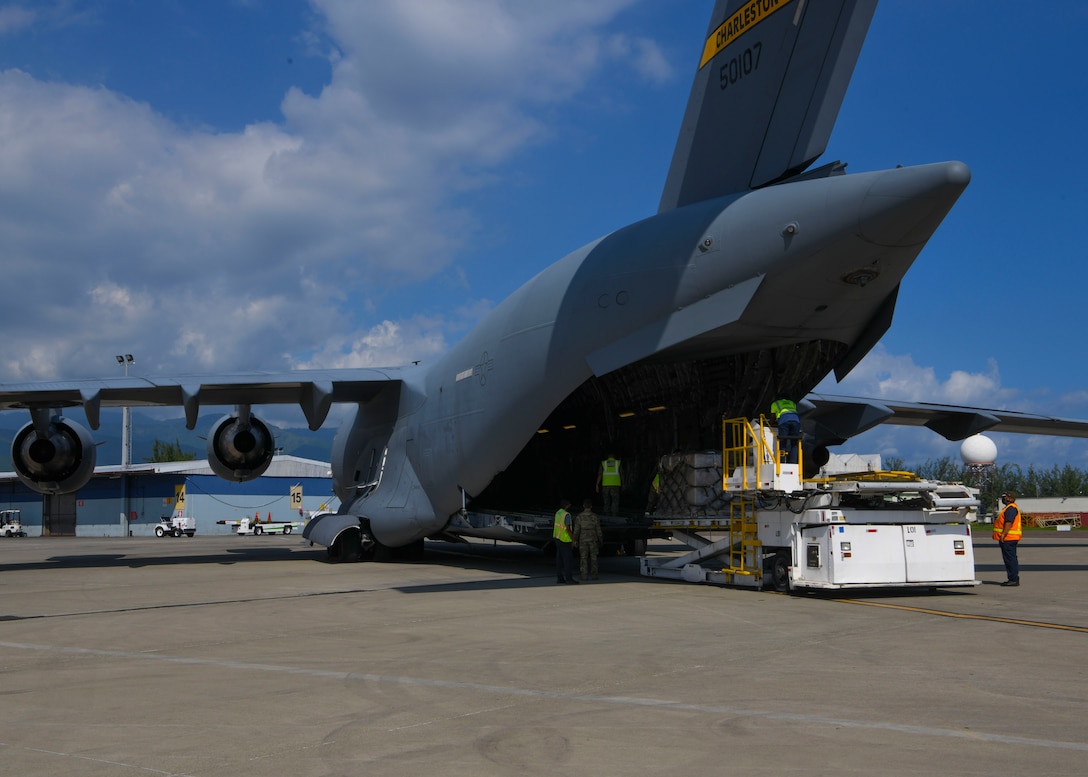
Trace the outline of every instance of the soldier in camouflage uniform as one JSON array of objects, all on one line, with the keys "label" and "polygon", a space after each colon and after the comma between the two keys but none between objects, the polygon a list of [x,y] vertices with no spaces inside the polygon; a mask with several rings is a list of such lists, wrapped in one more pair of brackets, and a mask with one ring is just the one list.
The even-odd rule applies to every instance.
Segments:
[{"label": "soldier in camouflage uniform", "polygon": [[584,510],[576,516],[572,536],[574,544],[579,550],[580,562],[580,576],[582,580],[588,579],[590,574],[594,580],[598,579],[598,557],[600,546],[603,542],[603,532],[601,528],[599,517],[592,511],[592,499],[585,499],[583,503]]}]

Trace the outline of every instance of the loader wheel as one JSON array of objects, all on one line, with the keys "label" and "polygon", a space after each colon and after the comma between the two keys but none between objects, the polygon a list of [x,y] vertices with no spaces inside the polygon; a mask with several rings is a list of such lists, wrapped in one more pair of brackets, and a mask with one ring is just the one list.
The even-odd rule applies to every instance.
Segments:
[{"label": "loader wheel", "polygon": [[172,536],[176,538],[178,538],[182,536],[182,530],[178,528],[174,528],[172,532]]},{"label": "loader wheel", "polygon": [[257,536],[263,534],[263,528],[260,526],[256,526],[254,529],[254,535]]},{"label": "loader wheel", "polygon": [[790,592],[789,568],[790,564],[790,556],[785,553],[777,553],[773,558],[771,570],[772,584],[775,590],[779,592],[786,593]]},{"label": "loader wheel", "polygon": [[155,537],[161,538],[165,536],[165,529],[161,526],[157,526],[155,529]]}]

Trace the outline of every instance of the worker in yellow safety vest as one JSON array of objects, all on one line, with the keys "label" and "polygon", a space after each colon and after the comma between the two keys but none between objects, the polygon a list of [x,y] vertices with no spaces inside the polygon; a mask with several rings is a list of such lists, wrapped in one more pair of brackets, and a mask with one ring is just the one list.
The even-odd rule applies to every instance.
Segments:
[{"label": "worker in yellow safety vest", "polygon": [[608,516],[618,516],[620,491],[622,486],[622,474],[621,461],[610,453],[608,457],[600,463],[596,483],[596,490],[603,495],[603,512]]},{"label": "worker in yellow safety vest", "polygon": [[572,538],[573,520],[568,509],[571,504],[571,500],[563,498],[561,502],[561,507],[555,514],[553,530],[553,539],[556,551],[556,561],[557,583],[561,584],[568,583],[578,584],[574,577],[574,562],[572,548]]},{"label": "worker in yellow safety vest", "polygon": [[1022,537],[1022,520],[1020,511],[1016,502],[1016,493],[1009,491],[1001,495],[1004,506],[995,519],[993,527],[993,537],[999,544],[1007,574],[1007,580],[1000,585],[1010,587],[1020,586],[1017,550],[1018,543]]},{"label": "worker in yellow safety vest", "polygon": [[801,426],[796,404],[788,399],[778,399],[771,404],[771,411],[776,418],[777,434],[781,451],[786,454],[785,459],[786,463],[797,463],[798,458],[797,454],[798,446],[801,435]]}]

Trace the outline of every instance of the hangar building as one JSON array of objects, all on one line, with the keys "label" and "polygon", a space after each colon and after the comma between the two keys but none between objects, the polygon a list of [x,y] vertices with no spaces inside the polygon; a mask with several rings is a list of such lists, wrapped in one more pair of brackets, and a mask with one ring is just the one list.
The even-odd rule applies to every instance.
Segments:
[{"label": "hangar building", "polygon": [[[245,483],[233,483],[215,476],[206,460],[136,464],[124,469],[118,465],[98,467],[88,484],[72,495],[41,495],[27,488],[12,472],[0,473],[0,509],[21,509],[23,527],[28,536],[74,536],[87,537],[152,536],[161,516],[178,514],[178,497],[184,494],[183,515],[194,518],[197,535],[230,534],[232,527],[216,523],[222,520],[238,520],[259,515],[262,520],[300,520],[320,509],[335,509],[340,505],[333,494],[330,464],[288,455],[277,455],[263,476]],[[301,487],[301,500],[292,505],[292,490],[296,486]]]}]

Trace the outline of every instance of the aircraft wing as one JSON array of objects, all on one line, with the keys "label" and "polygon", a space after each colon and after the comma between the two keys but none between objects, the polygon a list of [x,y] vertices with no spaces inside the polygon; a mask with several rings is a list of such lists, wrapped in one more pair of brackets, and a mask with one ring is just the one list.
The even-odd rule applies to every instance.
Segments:
[{"label": "aircraft wing", "polygon": [[401,380],[400,368],[296,371],[279,373],[250,373],[161,377],[133,377],[5,384],[0,384],[0,410],[15,409],[61,408],[83,406],[91,429],[99,428],[99,411],[102,406],[179,406],[184,408],[187,428],[194,429],[200,406],[237,405],[298,404],[302,410],[312,431],[321,427],[333,402],[366,402],[392,381]]},{"label": "aircraft wing", "polygon": [[926,427],[952,441],[957,441],[985,431],[1007,432],[1088,438],[1088,420],[1066,419],[1013,411],[919,402],[904,402],[810,393],[797,406],[806,435],[822,445],[838,444],[879,424],[888,424]]}]

